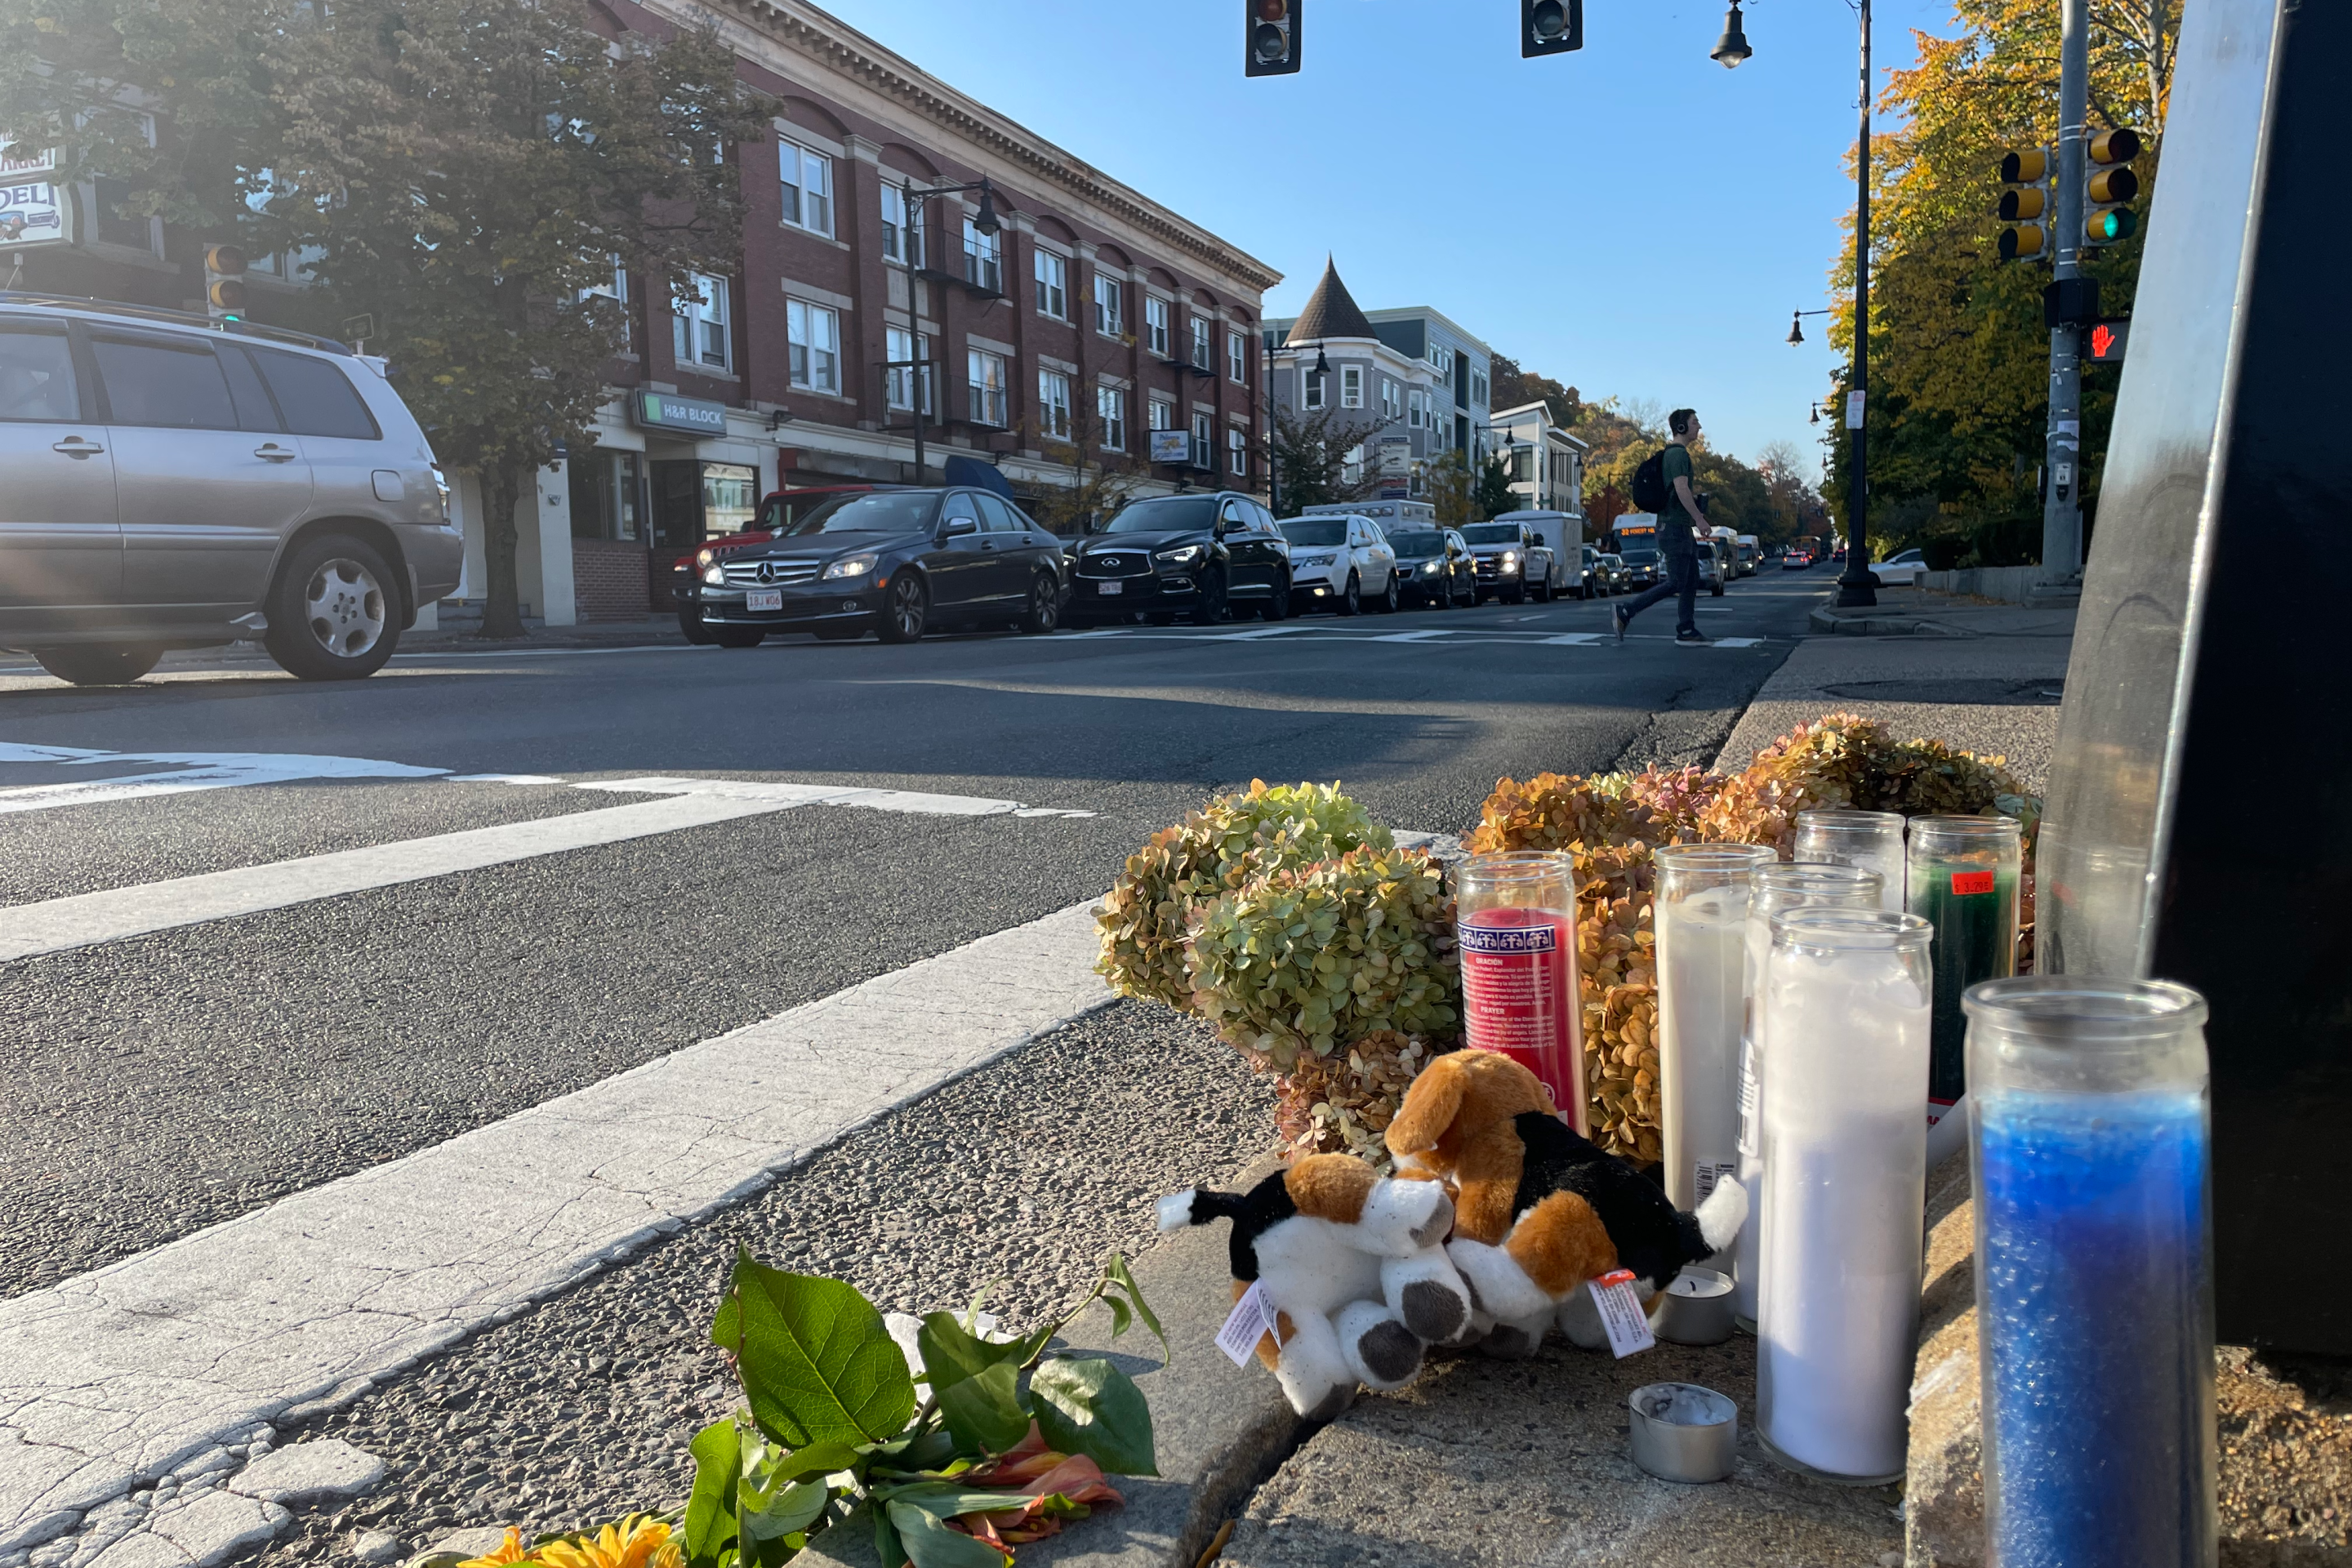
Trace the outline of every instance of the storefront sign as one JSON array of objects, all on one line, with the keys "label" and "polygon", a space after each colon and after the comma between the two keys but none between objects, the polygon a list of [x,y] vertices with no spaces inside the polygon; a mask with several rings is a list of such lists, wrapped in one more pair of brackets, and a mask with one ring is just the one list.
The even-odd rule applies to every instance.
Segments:
[{"label": "storefront sign", "polygon": [[1184,464],[1192,460],[1192,437],[1190,432],[1182,430],[1162,429],[1150,432],[1150,460],[1154,463]]},{"label": "storefront sign", "polygon": [[720,403],[643,389],[633,399],[635,421],[640,427],[687,432],[698,435],[724,436],[726,429],[726,406]]},{"label": "storefront sign", "polygon": [[57,152],[53,149],[33,153],[0,141],[0,244],[25,245],[61,242],[68,238],[66,209],[52,181],[57,168]]}]

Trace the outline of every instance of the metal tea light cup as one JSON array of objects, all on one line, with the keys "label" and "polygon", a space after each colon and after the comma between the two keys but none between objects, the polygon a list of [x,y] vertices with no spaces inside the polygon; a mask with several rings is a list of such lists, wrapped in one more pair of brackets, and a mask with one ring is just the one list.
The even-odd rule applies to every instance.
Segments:
[{"label": "metal tea light cup", "polygon": [[1662,1383],[1637,1388],[1629,1397],[1631,1454],[1637,1466],[1651,1476],[1675,1482],[1706,1483],[1722,1480],[1731,1474],[1737,1461],[1738,1406],[1729,1397],[1695,1384]]},{"label": "metal tea light cup", "polygon": [[1906,908],[1906,818],[1895,813],[1848,810],[1813,810],[1797,814],[1794,859],[1800,863],[1813,862],[1852,866],[1875,872],[1884,879],[1880,907],[1899,912]]},{"label": "metal tea light cup", "polygon": [[1529,1068],[1550,1090],[1558,1109],[1580,1134],[1590,1134],[1583,1079],[1581,1007],[1577,969],[1575,878],[1570,856],[1545,851],[1472,856],[1454,869],[1458,943],[1465,994],[1465,1044],[1511,1057]]},{"label": "metal tea light cup", "polygon": [[1870,910],[1881,907],[1884,883],[1880,875],[1857,867],[1820,864],[1771,864],[1753,871],[1744,970],[1748,1025],[1741,1055],[1738,1179],[1748,1194],[1750,1217],[1734,1244],[1734,1318],[1741,1328],[1755,1330],[1760,1263],[1758,1224],[1768,1178],[1763,1163],[1758,1117],[1767,1047],[1761,1037],[1759,994],[1771,942],[1769,921],[1774,914],[1796,908],[1828,907]]},{"label": "metal tea light cup", "polygon": [[1676,1279],[1653,1300],[1651,1320],[1653,1333],[1661,1340],[1686,1345],[1712,1345],[1730,1339],[1734,1329],[1731,1309],[1732,1279],[1728,1274],[1714,1269],[1686,1266]]},{"label": "metal tea light cup", "polygon": [[2187,986],[2052,974],[1979,983],[1966,993],[1969,1128],[1975,1218],[1987,1554],[1990,1568],[2062,1563],[2072,1568],[2211,1568],[2218,1559],[2213,1277],[2210,1243],[2210,1098],[2203,999]]}]

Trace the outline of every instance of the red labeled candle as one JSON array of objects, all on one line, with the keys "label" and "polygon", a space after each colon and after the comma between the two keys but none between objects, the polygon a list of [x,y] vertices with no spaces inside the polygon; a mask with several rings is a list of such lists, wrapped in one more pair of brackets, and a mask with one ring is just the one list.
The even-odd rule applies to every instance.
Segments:
[{"label": "red labeled candle", "polygon": [[1580,1016],[1575,949],[1574,888],[1571,864],[1565,855],[1529,852],[1473,857],[1456,869],[1457,930],[1464,990],[1465,1044],[1510,1057],[1527,1066],[1551,1091],[1555,1103],[1580,1134],[1589,1129],[1583,1086]]}]

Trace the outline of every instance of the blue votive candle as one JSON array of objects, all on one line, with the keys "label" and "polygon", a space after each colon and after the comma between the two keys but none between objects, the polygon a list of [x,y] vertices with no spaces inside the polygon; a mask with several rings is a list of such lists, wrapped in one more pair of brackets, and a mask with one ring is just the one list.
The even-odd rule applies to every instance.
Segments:
[{"label": "blue votive candle", "polygon": [[1967,993],[1989,1565],[2002,1568],[2208,1568],[2217,1561],[2214,1371],[2210,1248],[2208,1093],[2201,999],[2183,986],[2047,975],[1982,983]]}]

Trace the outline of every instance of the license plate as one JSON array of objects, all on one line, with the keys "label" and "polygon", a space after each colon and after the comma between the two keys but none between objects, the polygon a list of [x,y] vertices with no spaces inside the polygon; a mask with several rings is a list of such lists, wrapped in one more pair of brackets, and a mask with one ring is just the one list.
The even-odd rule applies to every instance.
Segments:
[{"label": "license plate", "polygon": [[746,608],[748,612],[781,611],[782,604],[782,595],[780,590],[751,590],[747,592]]},{"label": "license plate", "polygon": [[1115,596],[1123,594],[1124,584],[1118,582],[1105,581],[1097,584],[1097,592],[1100,596]]}]

